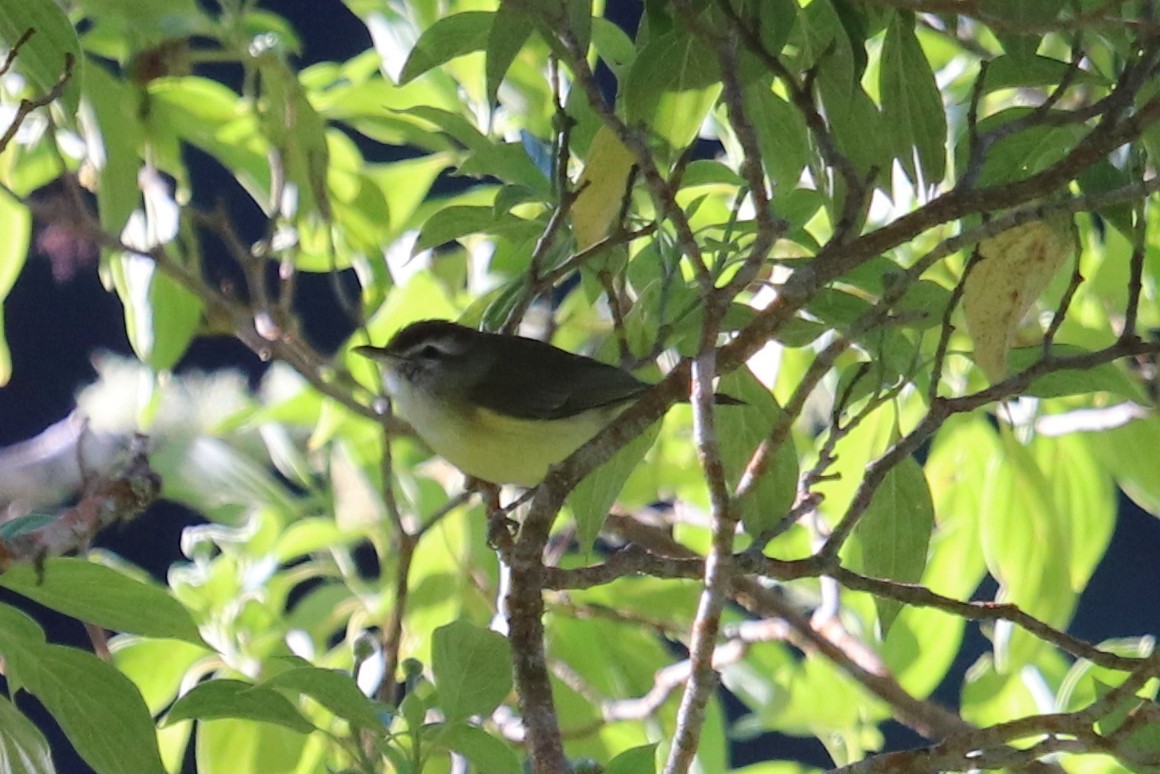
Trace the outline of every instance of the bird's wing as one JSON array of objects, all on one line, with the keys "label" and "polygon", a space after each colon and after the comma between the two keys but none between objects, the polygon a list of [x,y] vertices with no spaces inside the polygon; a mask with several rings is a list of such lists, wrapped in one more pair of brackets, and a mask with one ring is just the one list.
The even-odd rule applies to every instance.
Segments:
[{"label": "bird's wing", "polygon": [[[526,419],[549,420],[566,418],[590,409],[622,403],[641,395],[650,386],[620,368],[567,352],[538,341],[510,336],[502,342],[503,350],[496,353],[499,363],[518,362],[525,364],[521,369],[493,368],[488,379],[473,389],[469,402],[499,413]],[[524,396],[519,400],[512,399],[515,395]]]}]

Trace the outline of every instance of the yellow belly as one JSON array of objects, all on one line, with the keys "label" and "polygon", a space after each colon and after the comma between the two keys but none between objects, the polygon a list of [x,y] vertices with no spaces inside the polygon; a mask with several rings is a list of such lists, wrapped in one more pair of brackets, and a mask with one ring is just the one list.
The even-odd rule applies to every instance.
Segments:
[{"label": "yellow belly", "polygon": [[496,484],[513,484],[529,487],[536,485],[544,478],[550,465],[561,462],[609,423],[625,406],[588,412],[565,420],[532,420],[504,417],[485,409],[462,410],[436,405],[429,394],[405,387],[394,391],[393,398],[398,414],[412,425],[421,438],[438,454],[467,474]]}]

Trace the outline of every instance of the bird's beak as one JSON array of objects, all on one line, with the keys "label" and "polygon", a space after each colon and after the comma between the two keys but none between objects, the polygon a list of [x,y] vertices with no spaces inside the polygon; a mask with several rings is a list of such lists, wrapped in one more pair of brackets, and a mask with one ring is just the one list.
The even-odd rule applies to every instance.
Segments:
[{"label": "bird's beak", "polygon": [[362,345],[352,348],[353,352],[378,362],[383,362],[400,359],[399,356],[383,347],[368,345]]}]

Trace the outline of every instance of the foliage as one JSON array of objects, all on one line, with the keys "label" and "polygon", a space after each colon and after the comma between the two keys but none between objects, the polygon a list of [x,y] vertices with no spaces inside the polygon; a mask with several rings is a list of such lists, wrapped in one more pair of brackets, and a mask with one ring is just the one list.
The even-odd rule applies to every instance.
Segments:
[{"label": "foliage", "polygon": [[[294,68],[299,36],[280,16],[243,0],[146,2],[6,0],[1,8],[3,131],[0,140],[0,302],[23,267],[34,215],[100,247],[100,277],[124,304],[126,329],[140,363],[81,398],[96,433],[149,432],[164,495],[202,511],[209,523],[189,530],[164,590],[116,556],[44,561],[61,529],[10,509],[0,585],[116,634],[93,655],[49,642],[33,620],[0,605],[0,645],[10,697],[0,697],[0,749],[15,771],[51,770],[46,740],[10,700],[21,689],[36,695],[97,772],[177,771],[190,743],[202,772],[451,771],[453,753],[478,772],[727,771],[730,738],[770,731],[818,737],[840,771],[967,770],[1043,765],[1081,772],[1160,766],[1151,638],[1090,644],[1065,633],[1079,596],[1109,546],[1117,487],[1160,517],[1155,388],[1158,262],[1154,172],[1160,152],[1160,33],[1153,4],[1140,0],[951,3],[934,0],[649,0],[638,26],[613,24],[597,1],[346,0],[375,43],[349,60]],[[349,350],[429,316],[511,333],[547,308],[555,344],[640,369],[659,383],[611,427],[550,473],[510,523],[492,518],[380,402],[377,373]],[[228,332],[272,364],[254,394],[236,379],[172,374],[192,340]],[[193,187],[191,148],[227,170],[265,220],[256,236]],[[320,352],[302,334],[313,303],[298,290],[325,273],[349,317],[349,337],[335,353]],[[955,709],[932,702],[972,622],[982,624],[993,648],[968,671]],[[929,749],[884,752],[881,725],[892,718],[928,739]],[[729,724],[717,683],[742,700],[747,715]],[[804,763],[772,760],[744,772],[804,771]],[[206,76],[209,62],[234,66],[233,85]],[[714,379],[744,405],[713,407]],[[49,209],[37,192],[56,179],[65,192]],[[986,576],[999,584],[995,600],[971,601]],[[130,480],[115,468],[101,473],[110,488]],[[0,380],[12,368],[0,330]]]}]

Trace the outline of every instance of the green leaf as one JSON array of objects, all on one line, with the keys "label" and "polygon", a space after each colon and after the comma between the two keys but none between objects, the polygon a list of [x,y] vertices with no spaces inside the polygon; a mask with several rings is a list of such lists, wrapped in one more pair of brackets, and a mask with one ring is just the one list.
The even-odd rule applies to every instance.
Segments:
[{"label": "green leaf", "polygon": [[[754,451],[769,435],[774,425],[783,420],[784,412],[771,393],[747,368],[740,368],[719,380],[718,390],[741,400],[745,404],[717,407],[715,416],[720,455],[729,487],[735,490]],[[788,436],[766,468],[764,475],[758,479],[749,496],[742,502],[741,519],[746,532],[755,536],[776,525],[788,514],[796,496],[798,473],[798,461],[792,437]]]},{"label": "green leaf", "polygon": [[34,89],[33,98],[41,98],[49,93],[65,72],[65,58],[71,56],[73,63],[72,76],[62,95],[65,108],[71,117],[77,110],[85,74],[85,61],[73,26],[57,4],[43,0],[8,0],[0,6],[0,48],[10,49],[27,30],[34,33],[20,48],[15,61],[17,67],[30,81]]},{"label": "green leaf", "polygon": [[510,692],[512,683],[509,642],[500,634],[475,625],[465,620],[459,620],[436,629],[433,636],[432,667],[437,694],[438,705],[450,721],[461,720],[473,715],[489,715]]},{"label": "green leaf", "polygon": [[[1093,196],[1122,188],[1132,184],[1132,176],[1128,171],[1115,166],[1106,159],[1100,159],[1082,172],[1077,181],[1085,196]],[[1127,239],[1133,239],[1134,211],[1138,206],[1139,202],[1123,202],[1098,209],[1096,212],[1110,223]]]},{"label": "green leaf", "polygon": [[308,734],[314,730],[313,724],[306,720],[290,702],[275,690],[233,679],[217,678],[199,684],[176,701],[165,716],[164,725],[170,725],[182,720],[206,720],[230,718],[243,719],[276,724],[303,734]]},{"label": "green leaf", "polygon": [[1031,445],[1032,454],[1054,491],[1053,496],[1072,543],[1069,569],[1070,589],[1081,594],[1108,547],[1116,522],[1116,498],[1111,477],[1103,468],[1081,436],[1077,432],[1054,437],[1036,436]]},{"label": "green leaf", "polygon": [[44,774],[55,771],[48,742],[35,724],[26,717],[6,698],[0,697],[0,769],[9,774]]},{"label": "green leaf", "polygon": [[792,189],[797,183],[803,170],[811,157],[806,126],[800,112],[772,91],[768,82],[758,82],[745,87],[744,100],[749,119],[757,136],[763,164],[779,189]]},{"label": "green leaf", "polygon": [[[892,141],[895,156],[915,184],[933,185],[941,181],[945,173],[947,126],[942,97],[929,63],[914,32],[914,15],[895,12],[887,29],[882,49],[879,88],[883,112],[884,125]],[[917,151],[918,165],[916,169],[913,151]]]},{"label": "green leaf", "polygon": [[0,604],[0,651],[14,645],[25,646],[42,644],[45,640],[44,632],[36,621],[25,613],[8,605]]},{"label": "green leaf", "polygon": [[113,642],[111,648],[114,666],[133,681],[140,691],[151,713],[156,715],[170,705],[177,696],[188,673],[199,660],[207,658],[209,654],[205,647],[171,639],[146,638],[134,635],[120,635]]},{"label": "green leaf", "polygon": [[600,532],[607,517],[608,512],[631,474],[639,465],[659,435],[660,425],[655,423],[620,449],[610,458],[582,479],[568,496],[567,503],[577,522],[577,539],[582,550],[586,552],[590,549]]},{"label": "green leaf", "polygon": [[262,80],[265,109],[259,113],[264,135],[278,152],[278,157],[287,181],[292,184],[298,195],[297,215],[318,212],[327,224],[332,220],[327,183],[327,175],[330,161],[325,122],[314,108],[296,74],[292,72],[282,58],[274,55],[262,55],[257,61]]},{"label": "green leaf", "polygon": [[[889,169],[892,153],[887,141],[888,135],[882,113],[862,87],[858,85],[836,106],[827,103],[827,115],[839,151],[850,160],[861,173],[866,174],[872,169],[882,170]],[[830,103],[839,102],[839,97],[830,97]],[[879,174],[878,181],[884,176]]]},{"label": "green leaf", "polygon": [[[981,521],[981,539],[987,567],[1000,585],[999,600],[1016,604],[1024,611],[1043,620],[1050,626],[1061,627],[1067,623],[1075,606],[1076,594],[1071,588],[1070,571],[1072,565],[1073,538],[1069,531],[1069,521],[1056,502],[1053,487],[1028,450],[1008,434],[1001,435],[1000,453],[992,458],[983,487],[983,509]],[[1001,635],[995,638],[995,661],[1000,672],[1017,671],[1046,646],[1025,631],[1005,627]]]},{"label": "green leaf", "polygon": [[450,15],[438,20],[423,32],[410,53],[398,79],[399,85],[403,85],[428,71],[462,55],[488,48],[489,39],[496,13],[481,11],[469,11]]},{"label": "green leaf", "polygon": [[88,98],[91,102],[100,128],[105,156],[105,163],[101,168],[97,194],[101,226],[108,234],[120,234],[133,211],[140,206],[141,196],[137,180],[140,163],[137,152],[138,145],[143,137],[141,122],[137,118],[139,111],[139,94],[101,67],[94,67],[88,75]]},{"label": "green leaf", "polygon": [[1095,458],[1101,462],[1127,496],[1143,509],[1156,517],[1160,517],[1160,476],[1156,475],[1155,454],[1157,440],[1160,436],[1160,418],[1150,416],[1131,421],[1119,427],[1096,433],[1085,433],[1084,437]]},{"label": "green leaf", "polygon": [[15,282],[23,267],[28,253],[31,230],[31,215],[26,207],[14,201],[8,195],[0,195],[0,386],[6,384],[11,376],[11,358],[4,336],[3,302]]},{"label": "green leaf", "polygon": [[620,81],[624,77],[636,56],[636,50],[632,40],[620,26],[602,17],[594,17],[592,21],[592,44],[597,54]]},{"label": "green leaf", "polygon": [[422,226],[419,236],[412,249],[413,254],[435,247],[471,234],[482,234],[501,235],[511,238],[517,238],[521,235],[539,232],[540,228],[536,223],[513,216],[507,215],[497,218],[493,208],[458,205],[451,205],[435,211]]},{"label": "green leaf", "polygon": [[986,17],[995,19],[995,33],[1002,43],[1005,51],[1018,61],[1029,60],[1034,56],[1043,36],[1036,32],[1016,32],[1021,29],[1033,29],[1052,24],[1062,9],[1067,7],[1056,0],[1023,0],[1013,3],[1008,0],[983,0],[980,6]]},{"label": "green leaf", "polygon": [[[929,487],[922,468],[913,458],[908,457],[888,471],[854,531],[862,547],[862,569],[867,575],[908,583],[916,583],[921,579],[925,568],[930,539],[934,524],[934,508]],[[889,634],[890,627],[902,607],[899,601],[875,597],[883,639]]]},{"label": "green leaf", "polygon": [[655,774],[656,768],[655,760],[657,743],[632,748],[615,756],[604,769],[604,774]]},{"label": "green leaf", "polygon": [[683,148],[695,138],[704,119],[721,89],[717,60],[699,38],[677,30],[649,40],[638,53],[623,84],[626,119],[630,125],[643,123],[651,127],[674,148]]},{"label": "green leaf", "polygon": [[1031,688],[1032,681],[1020,678],[1019,673],[1009,674],[996,668],[994,656],[983,654],[968,670],[962,687],[962,718],[975,725],[984,726],[1007,721],[1012,718],[1034,716],[1042,711]]},{"label": "green leaf", "polygon": [[20,682],[45,706],[59,724],[78,753],[100,774],[162,774],[164,770],[160,758],[153,721],[139,692],[129,679],[107,663],[88,653],[58,645],[44,644],[33,647],[12,647],[12,641],[6,639],[0,646],[10,671],[18,674]]},{"label": "green leaf", "polygon": [[108,629],[153,637],[178,639],[199,645],[204,644],[188,611],[163,588],[136,580],[107,567],[76,558],[50,558],[44,562],[42,576],[30,565],[17,565],[0,575],[0,585],[27,597],[49,608]]},{"label": "green leaf", "polygon": [[1015,58],[1008,55],[1002,55],[989,60],[984,83],[985,93],[1004,89],[1045,87],[1061,83],[1065,77],[1070,77],[1073,83],[1093,85],[1105,82],[1095,72],[1082,68],[1072,68],[1068,62],[1046,56],[1038,55],[1027,57]]},{"label": "green leaf", "polygon": [[[1036,379],[1026,388],[1024,394],[1045,398],[1106,392],[1143,403],[1149,401],[1140,385],[1135,382],[1115,363],[1106,363],[1089,368],[1055,370]],[[1008,359],[1011,373],[1017,373],[1028,368],[1041,359],[1044,353],[1041,346],[1015,348],[1011,350]],[[1051,352],[1058,359],[1088,354],[1089,350],[1074,345],[1054,344]]]},{"label": "green leaf", "polygon": [[449,749],[458,753],[469,761],[473,769],[481,774],[520,774],[524,770],[515,753],[506,743],[476,726],[464,723],[451,723],[441,728],[435,741]]},{"label": "green leaf", "polygon": [[[1067,114],[1057,111],[1047,111],[1045,119],[1006,136],[1003,126],[1011,121],[1021,119],[1031,112],[1034,108],[1014,107],[998,112],[978,122],[977,134],[984,138],[997,131],[999,137],[988,148],[978,182],[979,186],[993,186],[1023,178],[1043,170],[1066,156],[1086,133],[1084,128],[1051,120]],[[961,174],[967,163],[969,146],[966,136],[961,135],[956,148],[956,160]]]},{"label": "green leaf", "polygon": [[184,355],[200,327],[204,305],[200,298],[170,276],[158,270],[155,265],[148,292],[149,297],[148,304],[152,326],[151,344],[145,361],[156,371],[167,371],[175,367]]},{"label": "green leaf", "polygon": [[360,691],[349,673],[342,671],[311,666],[301,666],[281,673],[264,682],[263,687],[293,691],[310,696],[336,715],[362,728],[371,729],[381,728],[383,724],[376,708],[376,704]]},{"label": "green leaf", "polygon": [[[232,719],[228,720],[211,720],[198,723],[196,733],[197,770],[203,774],[259,774],[302,771],[304,761],[309,762],[319,754],[310,742],[313,738],[279,724]],[[414,770],[407,768],[399,768],[391,771],[409,774]],[[311,769],[315,771],[325,770],[320,763]]]},{"label": "green leaf", "polygon": [[486,63],[487,95],[489,104],[495,104],[500,85],[512,63],[530,36],[533,29],[532,20],[524,11],[511,4],[501,4],[494,16],[494,21],[490,26],[486,47],[487,55]]}]

